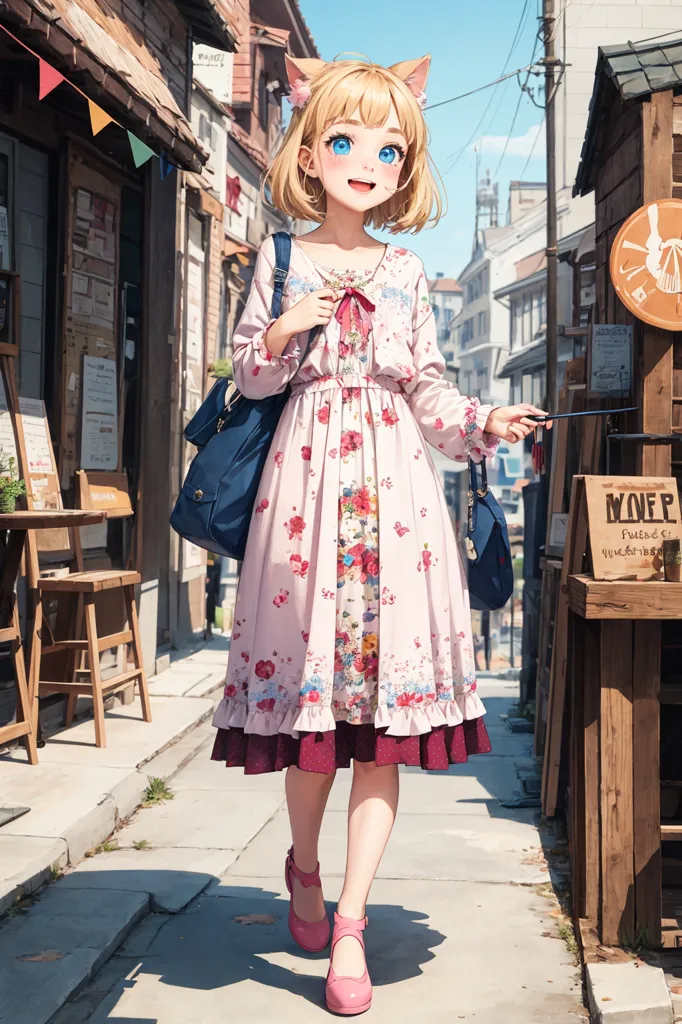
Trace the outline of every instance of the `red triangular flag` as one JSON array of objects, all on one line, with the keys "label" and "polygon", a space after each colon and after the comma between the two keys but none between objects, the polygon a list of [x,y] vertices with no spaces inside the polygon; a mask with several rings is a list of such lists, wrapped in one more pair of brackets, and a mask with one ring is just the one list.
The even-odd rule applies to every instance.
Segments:
[{"label": "red triangular flag", "polygon": [[41,100],[55,88],[64,80],[64,76],[42,59],[39,59],[39,100]]}]

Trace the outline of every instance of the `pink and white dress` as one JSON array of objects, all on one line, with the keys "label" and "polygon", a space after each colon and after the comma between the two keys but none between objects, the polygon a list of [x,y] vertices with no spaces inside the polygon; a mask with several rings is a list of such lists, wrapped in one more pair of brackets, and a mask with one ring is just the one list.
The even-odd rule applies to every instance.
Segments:
[{"label": "pink and white dress", "polygon": [[411,251],[389,245],[374,272],[336,271],[319,267],[295,241],[282,303],[285,310],[309,292],[328,285],[345,292],[329,325],[316,337],[302,366],[299,362],[305,339],[293,338],[281,358],[271,355],[265,345],[272,297],[274,245],[269,237],[259,252],[250,296],[234,338],[234,375],[237,386],[247,397],[260,398],[293,386],[262,476],[240,580],[224,696],[213,718],[218,731],[212,757],[255,774],[291,766],[327,773],[356,759],[440,769],[490,749],[476,678],[466,577],[428,444],[460,463],[492,454],[498,442],[482,430],[492,409],[464,396],[445,380],[422,263]]}]

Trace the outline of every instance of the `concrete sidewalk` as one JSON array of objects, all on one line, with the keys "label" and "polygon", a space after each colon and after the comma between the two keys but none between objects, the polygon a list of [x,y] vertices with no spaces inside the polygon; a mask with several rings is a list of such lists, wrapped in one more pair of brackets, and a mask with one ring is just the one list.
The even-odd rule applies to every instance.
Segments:
[{"label": "concrete sidewalk", "polygon": [[140,804],[151,777],[168,777],[194,755],[202,740],[195,727],[211,715],[216,693],[222,685],[229,648],[229,639],[220,637],[176,653],[169,669],[149,680],[153,722],[143,722],[138,698],[131,705],[117,705],[105,714],[107,746],[99,750],[94,744],[94,720],[89,717],[50,737],[39,751],[39,765],[27,765],[23,746],[0,755],[0,806],[30,806],[30,812],[0,827],[0,915],[43,884],[57,871],[78,863],[89,849],[97,846]]},{"label": "concrete sidewalk", "polygon": [[[111,838],[118,847],[88,859],[49,888],[29,911],[0,930],[0,1020],[20,1024],[101,1024],[125,1020],[155,1024],[217,1024],[221,1021],[290,1024],[329,1019],[322,1002],[328,959],[303,955],[286,931],[287,897],[281,874],[288,836],[282,775],[251,777],[210,762],[211,729],[200,726],[203,748],[171,781],[174,799],[140,811]],[[535,812],[501,807],[518,787],[515,765],[529,756],[529,736],[510,735],[499,718],[515,696],[516,684],[485,680],[484,695],[495,753],[438,774],[403,769],[400,815],[371,896],[366,947],[375,988],[374,1005],[366,1019],[411,1024],[419,1018],[437,1024],[462,1020],[477,1024],[576,1024],[583,1016],[579,967],[559,934],[563,919],[549,880],[564,863],[552,833],[535,825]],[[340,891],[344,861],[345,815],[351,772],[341,771],[324,822],[320,858],[330,911]]]}]

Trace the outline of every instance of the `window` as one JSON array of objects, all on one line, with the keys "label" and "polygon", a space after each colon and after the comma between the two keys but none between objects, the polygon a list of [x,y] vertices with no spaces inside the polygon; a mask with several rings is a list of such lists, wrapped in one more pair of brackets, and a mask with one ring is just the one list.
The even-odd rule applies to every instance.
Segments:
[{"label": "window", "polygon": [[525,346],[532,338],[531,327],[532,296],[531,293],[523,293],[523,342]]},{"label": "window", "polygon": [[462,329],[461,340],[463,345],[465,345],[474,338],[474,318],[472,317],[463,322]]},{"label": "window", "polygon": [[478,337],[485,335],[487,328],[487,312],[483,311],[478,314],[477,333]]},{"label": "window", "polygon": [[485,390],[487,386],[487,368],[477,368],[477,378],[476,383],[477,389],[479,393]]}]

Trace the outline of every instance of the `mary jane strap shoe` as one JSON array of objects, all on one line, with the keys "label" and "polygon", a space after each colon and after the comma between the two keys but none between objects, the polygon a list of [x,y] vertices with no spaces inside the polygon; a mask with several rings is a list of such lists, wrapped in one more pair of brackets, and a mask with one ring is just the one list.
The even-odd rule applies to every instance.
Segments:
[{"label": "mary jane strap shoe", "polygon": [[290,896],[290,901],[288,921],[291,934],[298,945],[307,952],[314,953],[321,952],[327,947],[330,937],[330,926],[329,919],[326,913],[322,920],[318,922],[308,922],[303,920],[295,913],[293,905],[293,881],[294,877],[305,888],[313,886],[321,888],[321,882],[319,872],[319,863],[314,871],[309,873],[304,872],[296,866],[292,847],[288,853],[285,865],[285,880]]},{"label": "mary jane strap shoe", "polygon": [[[344,1015],[354,1015],[363,1013],[370,1008],[372,1000],[372,987],[367,968],[361,978],[337,976],[330,964],[326,985],[326,1000],[328,1009],[335,1014]],[[367,918],[360,920],[342,917],[335,912],[331,953],[332,959],[336,944],[344,937],[349,936],[356,938],[364,950],[364,937],[362,933],[367,925]]]}]

